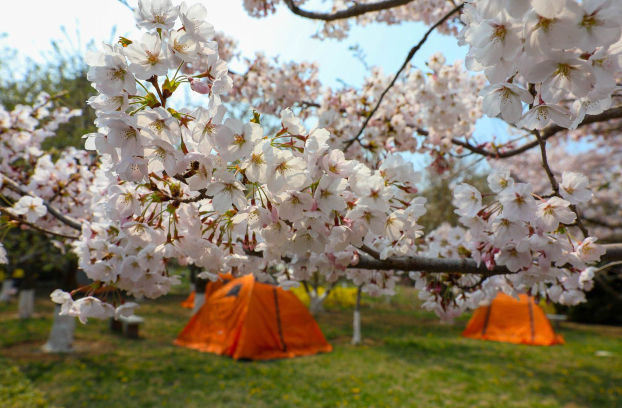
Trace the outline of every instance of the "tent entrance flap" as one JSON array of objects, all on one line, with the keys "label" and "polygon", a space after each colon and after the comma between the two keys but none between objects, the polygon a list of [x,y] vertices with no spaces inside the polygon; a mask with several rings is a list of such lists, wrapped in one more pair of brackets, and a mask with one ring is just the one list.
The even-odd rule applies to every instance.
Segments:
[{"label": "tent entrance flap", "polygon": [[[205,293],[204,295],[206,300],[214,293],[223,286],[235,278],[229,273],[225,274],[220,273],[217,281],[212,282],[208,282],[205,287]],[[181,304],[182,307],[190,309],[194,309],[194,303],[196,295],[196,291],[192,291],[188,297]]]}]

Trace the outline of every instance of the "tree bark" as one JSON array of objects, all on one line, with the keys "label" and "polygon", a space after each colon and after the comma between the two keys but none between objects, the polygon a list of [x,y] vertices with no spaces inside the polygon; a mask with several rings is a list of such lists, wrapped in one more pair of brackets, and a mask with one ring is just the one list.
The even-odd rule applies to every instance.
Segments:
[{"label": "tree bark", "polygon": [[49,353],[70,353],[74,351],[73,346],[75,326],[76,326],[75,317],[63,315],[59,315],[61,308],[60,304],[55,306],[53,325],[47,343],[42,346],[42,351]]},{"label": "tree bark", "polygon": [[[76,318],[71,316],[60,316],[61,305],[56,305],[54,311],[53,324],[48,339],[47,343],[42,346],[42,351],[49,353],[70,353],[74,351],[73,347],[74,335],[76,324]],[[61,288],[67,292],[74,288],[78,287],[77,274],[79,266],[77,257],[68,254],[68,260],[66,270],[61,276]]]},{"label": "tree bark", "polygon": [[384,0],[373,3],[357,4],[348,8],[330,13],[308,11],[300,8],[294,4],[293,0],[284,0],[285,3],[293,14],[309,19],[327,21],[332,21],[356,17],[367,13],[385,10],[406,5],[415,0]]},{"label": "tree bark", "polygon": [[310,302],[309,309],[310,313],[314,316],[316,316],[319,314],[324,312],[325,310],[323,306],[323,302],[325,298],[324,296],[319,296],[317,292],[313,291],[309,294]]},{"label": "tree bark", "polygon": [[30,319],[34,313],[34,298],[35,293],[34,289],[21,289],[19,292],[18,310],[18,314],[20,319]]},{"label": "tree bark", "polygon": [[35,289],[35,275],[32,269],[27,265],[25,265],[24,272],[24,277],[19,290],[18,313],[20,319],[30,319],[34,313]]},{"label": "tree bark", "polygon": [[356,301],[353,318],[353,333],[352,344],[356,346],[360,344],[362,340],[361,330],[360,309],[361,296],[362,290],[362,286],[358,286],[357,295]]},{"label": "tree bark", "polygon": [[190,291],[191,293],[196,291],[196,282],[197,278],[196,276],[197,272],[196,272],[195,268],[190,268],[190,277],[189,275],[190,283]]},{"label": "tree bark", "polygon": [[[203,279],[196,277],[195,282],[195,298],[194,303],[193,314],[199,311],[203,305],[205,301],[205,293],[206,287],[208,280]],[[191,274],[198,275],[202,269],[194,265],[189,265],[190,270]]]},{"label": "tree bark", "polygon": [[12,278],[6,278],[2,283],[2,287],[0,293],[0,302],[3,302],[8,303],[11,299],[11,294],[13,290],[14,286],[14,282]]}]

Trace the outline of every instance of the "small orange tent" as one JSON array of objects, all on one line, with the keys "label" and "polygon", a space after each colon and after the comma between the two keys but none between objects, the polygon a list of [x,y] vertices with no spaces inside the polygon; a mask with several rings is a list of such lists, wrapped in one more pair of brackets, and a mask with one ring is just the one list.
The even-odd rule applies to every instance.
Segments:
[{"label": "small orange tent", "polygon": [[521,293],[519,301],[512,297],[503,293],[499,293],[489,306],[480,308],[476,310],[463,333],[463,337],[520,344],[541,345],[547,346],[564,343],[563,336],[555,334],[552,327],[543,310],[535,303],[533,297]]},{"label": "small orange tent", "polygon": [[257,360],[286,358],[332,351],[332,346],[328,344],[316,322],[295,294],[272,285],[257,282],[253,275],[247,275],[232,281],[225,285],[208,298],[203,306],[191,319],[173,343],[201,351],[230,356],[235,359],[248,359]]},{"label": "small orange tent", "polygon": [[[215,292],[227,283],[235,278],[230,273],[224,274],[219,274],[219,279],[216,281],[207,283],[205,289],[205,301]],[[194,303],[196,292],[192,291],[186,299],[181,304],[182,307],[192,309],[194,308]]]}]

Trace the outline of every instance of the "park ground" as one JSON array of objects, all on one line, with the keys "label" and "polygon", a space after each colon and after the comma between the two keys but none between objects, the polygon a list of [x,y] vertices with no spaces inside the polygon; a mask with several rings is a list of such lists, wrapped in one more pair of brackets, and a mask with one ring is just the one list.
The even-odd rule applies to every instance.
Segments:
[{"label": "park ground", "polygon": [[47,407],[67,408],[152,407],[214,408],[219,407],[401,407],[590,408],[622,408],[622,328],[563,323],[558,330],[567,339],[564,346],[542,347],[496,343],[461,338],[460,333],[469,318],[465,316],[452,325],[442,324],[434,315],[417,308],[416,292],[404,288],[392,300],[364,298],[362,314],[364,343],[358,347],[350,346],[351,306],[333,305],[317,319],[327,338],[335,346],[332,353],[286,360],[259,362],[244,362],[174,346],[172,341],[190,317],[191,311],[178,306],[184,297],[181,293],[142,303],[138,313],[146,318],[140,340],[129,340],[110,333],[107,322],[94,320],[85,325],[78,324],[76,332],[76,353],[72,355],[48,355],[38,352],[51,327],[53,306],[40,288],[35,318],[24,321],[16,319],[16,304],[0,306],[0,406],[14,408]]}]

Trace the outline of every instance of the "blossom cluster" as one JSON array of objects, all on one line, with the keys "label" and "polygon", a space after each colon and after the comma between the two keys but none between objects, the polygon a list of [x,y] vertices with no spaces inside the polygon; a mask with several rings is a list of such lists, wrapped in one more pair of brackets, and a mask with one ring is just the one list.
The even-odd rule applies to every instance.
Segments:
[{"label": "blossom cluster", "polygon": [[[442,166],[438,160],[446,152],[453,149],[452,138],[471,137],[475,129],[476,122],[482,115],[482,99],[476,94],[485,85],[484,75],[470,75],[464,70],[462,61],[458,60],[451,65],[447,64],[442,53],[434,53],[426,64],[431,73],[409,67],[403,79],[399,80],[385,97],[359,139],[347,150],[348,154],[361,160],[371,155],[375,157],[386,152],[417,152],[434,154],[435,165]],[[372,68],[370,76],[366,78],[361,89],[349,88],[325,91],[318,112],[321,124],[331,131],[334,147],[353,138],[361,129],[370,112],[376,105],[381,95],[393,78],[391,74],[387,75],[379,68]],[[426,137],[415,138],[418,134]]]},{"label": "blossom cluster", "polygon": [[[101,50],[87,54],[88,77],[99,94],[88,102],[96,110],[98,131],[85,136],[87,150],[99,153],[99,164],[87,164],[89,156],[78,152],[80,182],[72,181],[77,190],[56,196],[54,180],[60,179],[64,188],[71,183],[60,173],[71,160],[53,166],[49,159],[38,159],[39,175],[32,180],[10,175],[32,190],[15,199],[14,215],[27,222],[45,223],[50,204],[68,198],[60,208],[82,224],[81,235],[73,244],[81,268],[93,281],[83,298],[74,301],[71,293],[55,292],[52,300],[63,305],[61,313],[86,319],[132,313],[134,305],[108,305],[120,291],[153,298],[166,294],[180,279],[168,268],[171,261],[195,264],[204,270],[201,276],[215,278],[217,272],[254,273],[261,281],[274,281],[288,289],[318,271],[331,283],[343,276],[373,295],[392,294],[401,272],[357,268],[371,253],[380,261],[395,257],[469,258],[492,269],[504,265],[510,273],[483,279],[451,273],[411,272],[425,307],[448,319],[495,296],[498,291],[512,293],[528,291],[556,302],[571,304],[584,300],[582,291],[591,288],[588,265],[598,262],[605,249],[577,231],[575,207],[592,198],[583,174],[564,172],[559,193],[535,195],[533,185],[513,180],[508,170],[500,169],[489,176],[490,193],[484,194],[464,183],[455,189],[455,205],[466,229],[444,226],[425,237],[418,221],[426,212],[425,198],[417,196],[421,178],[400,153],[406,151],[433,151],[438,157],[433,164],[439,171],[455,137],[470,136],[483,109],[476,91],[484,87],[484,76],[469,76],[459,62],[448,66],[440,53],[428,60],[429,75],[410,66],[376,111],[362,135],[357,136],[392,77],[375,68],[361,89],[320,90],[314,64],[276,64],[259,54],[245,74],[231,75],[223,55],[231,59],[233,42],[215,33],[202,4],[174,6],[170,0],[143,0],[134,14],[139,28],[146,30],[140,38],[121,38],[118,44],[103,44]],[[172,106],[176,90],[186,86],[203,98],[197,108]],[[260,110],[249,120],[238,120],[228,113],[226,101],[249,103]],[[278,117],[276,129],[268,132],[262,123],[263,109]],[[319,123],[309,128],[309,105],[316,109]],[[427,137],[420,142],[412,136],[416,133]],[[303,108],[298,114],[286,105]]]},{"label": "blossom cluster", "polygon": [[[484,112],[491,117],[499,116],[520,128],[541,129],[552,122],[564,128],[576,128],[583,120],[586,114],[598,114],[611,107],[611,96],[616,88],[615,74],[621,71],[620,67],[622,20],[622,4],[612,0],[587,0],[579,2],[575,0],[535,1],[509,0],[474,0],[464,7],[461,18],[465,25],[458,37],[461,44],[470,46],[466,62],[468,70],[484,72],[491,84],[480,92],[484,98]],[[524,113],[524,104],[530,108]]]},{"label": "blossom cluster", "polygon": [[[24,220],[30,227],[41,228],[59,234],[66,234],[72,230],[49,215],[44,201],[55,206],[62,215],[78,219],[89,219],[91,209],[91,195],[89,188],[93,179],[92,169],[95,164],[85,151],[72,148],[61,151],[56,160],[42,149],[41,143],[47,139],[54,136],[60,125],[67,122],[73,117],[81,115],[81,111],[55,105],[54,97],[42,92],[36,99],[33,105],[18,105],[9,112],[0,105],[0,193],[4,198],[5,202],[13,206],[4,207],[3,214],[11,219]],[[0,264],[9,262],[4,249],[0,243]],[[22,191],[15,191],[10,183],[15,183]],[[12,224],[5,224],[2,228],[10,228]]]},{"label": "blossom cluster", "polygon": [[[435,275],[416,273],[409,274],[418,288],[426,289],[419,294],[425,302],[423,306],[438,313],[441,317],[450,319],[459,315],[467,308],[477,308],[481,302],[492,299],[499,290],[512,294],[528,292],[556,303],[575,305],[586,300],[584,291],[592,288],[592,277],[585,273],[589,264],[599,260],[606,250],[595,242],[596,238],[582,236],[575,223],[577,216],[571,206],[590,201],[593,193],[587,189],[588,179],[582,174],[568,171],[563,173],[559,194],[544,198],[534,193],[531,184],[515,182],[506,168],[494,170],[488,177],[488,183],[491,193],[483,194],[472,186],[462,183],[455,188],[454,197],[461,223],[468,229],[445,225],[425,236],[426,244],[423,253],[432,258],[471,258],[486,265],[491,271],[497,265],[505,266],[509,271],[522,273],[493,276],[479,283],[476,276]],[[451,289],[448,296],[446,288]]]},{"label": "blossom cluster", "polygon": [[[293,62],[279,63],[278,58],[273,59],[267,58],[263,53],[257,52],[254,59],[245,59],[246,69],[243,74],[233,76],[233,89],[228,95],[229,100],[247,103],[260,112],[277,115],[284,109],[298,105],[305,106],[316,106],[321,94],[321,84],[318,78],[319,64],[305,62],[297,63]],[[304,117],[304,109],[299,115]]]},{"label": "blossom cluster", "polygon": [[[370,163],[375,161],[386,152],[425,152],[433,155],[434,165],[439,171],[447,166],[445,153],[453,149],[452,138],[470,138],[475,129],[476,121],[482,117],[482,98],[477,95],[485,85],[485,75],[470,75],[463,67],[463,62],[458,60],[449,66],[441,53],[435,53],[428,59],[426,71],[409,66],[404,74],[384,98],[382,103],[355,144],[350,144],[345,151],[346,157]],[[385,74],[381,68],[372,67],[361,88],[350,86],[335,88],[324,87],[317,79],[317,64],[271,61],[259,52],[254,59],[245,60],[248,70],[233,76],[233,89],[222,99],[246,103],[264,114],[277,116],[284,107],[292,107],[302,119],[318,117],[320,125],[330,132],[329,145],[333,148],[341,148],[357,135],[385,89],[392,80],[392,76]],[[428,136],[418,139],[414,138],[416,134]]]},{"label": "blossom cluster", "polygon": [[[206,10],[200,5],[175,7],[171,5],[155,9],[144,1],[136,14],[139,26],[149,30],[140,40],[122,39],[121,45],[104,45],[103,50],[89,56],[89,77],[100,94],[90,103],[97,111],[98,132],[86,136],[86,147],[102,155],[101,176],[94,182],[102,195],[96,206],[99,217],[84,224],[80,240],[73,244],[82,268],[95,283],[93,287],[124,290],[130,294],[156,297],[167,293],[179,278],[169,272],[167,265],[174,258],[206,268],[206,275],[233,269],[241,273],[254,273],[262,279],[276,279],[284,286],[296,284],[299,276],[320,269],[346,276],[346,268],[358,260],[356,249],[366,242],[383,251],[383,257],[411,246],[421,231],[416,219],[425,213],[424,200],[415,196],[418,174],[399,155],[389,154],[372,169],[360,161],[346,159],[342,150],[329,148],[330,132],[317,126],[308,130],[289,108],[280,111],[280,130],[266,136],[257,113],[249,123],[228,117],[220,97],[231,85],[226,62],[218,58],[218,46],[211,40],[212,26],[202,20]],[[192,110],[167,106],[168,97],[185,83],[206,97],[205,105]],[[357,279],[366,279],[368,292],[393,291],[392,272],[370,273],[360,272]],[[207,59],[209,63],[205,71],[189,74],[190,62]],[[104,316],[103,308],[80,308],[83,318]],[[169,71],[184,66],[184,75],[166,76]],[[174,29],[175,19],[181,20],[182,30]],[[287,260],[288,268],[273,268]],[[188,30],[190,20],[194,29]]]},{"label": "blossom cluster", "polygon": [[[611,239],[622,232],[622,223],[616,220],[622,219],[622,209],[618,204],[622,198],[622,186],[618,181],[622,176],[622,148],[614,143],[609,144],[607,149],[596,148],[585,151],[579,151],[569,154],[565,143],[547,144],[547,154],[550,161],[555,164],[555,173],[559,174],[579,169],[589,177],[593,192],[593,196],[588,205],[581,207],[581,217],[588,224],[591,234],[604,239]],[[548,194],[552,193],[548,180],[542,178],[541,170],[529,165],[539,160],[539,152],[533,151],[504,160],[503,164],[514,174],[520,174],[522,182],[528,182],[534,186],[534,190],[544,192]]]}]

